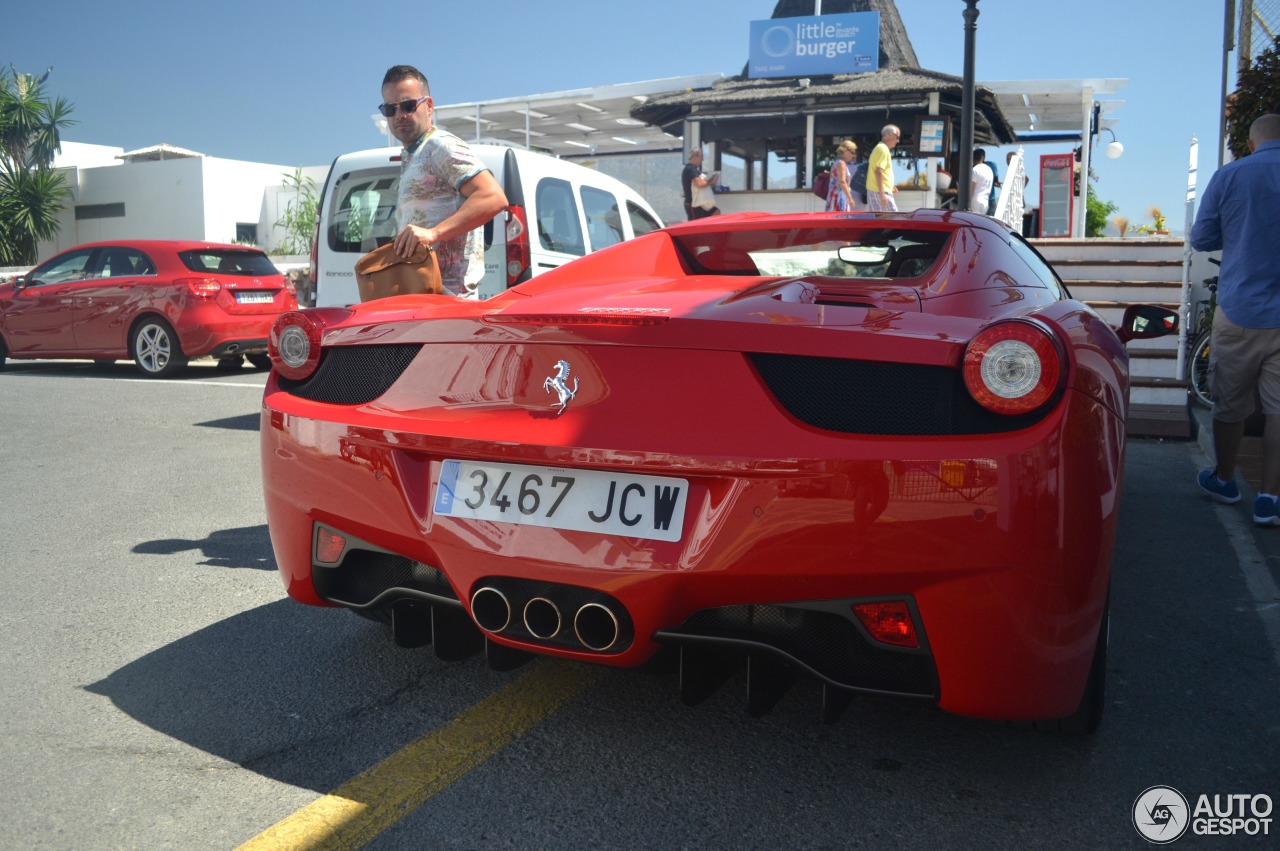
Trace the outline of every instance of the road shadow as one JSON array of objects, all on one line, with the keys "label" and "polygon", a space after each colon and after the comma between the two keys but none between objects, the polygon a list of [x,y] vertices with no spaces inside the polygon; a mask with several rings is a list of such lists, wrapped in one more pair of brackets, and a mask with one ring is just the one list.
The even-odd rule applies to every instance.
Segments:
[{"label": "road shadow", "polygon": [[260,413],[255,413],[196,423],[197,427],[219,428],[233,430],[258,431],[260,427]]},{"label": "road shadow", "polygon": [[216,530],[203,540],[175,539],[161,539],[139,543],[131,550],[135,553],[157,555],[170,555],[191,550],[200,552],[206,559],[196,564],[219,567],[276,570],[268,528],[264,525],[222,530]]},{"label": "road shadow", "polygon": [[[130,360],[107,361],[49,359],[15,359],[11,357],[5,364],[4,374],[36,376],[47,378],[109,378],[141,380],[145,378]],[[247,386],[257,386],[256,378],[266,375],[267,371],[246,363],[239,368],[229,369],[219,368],[218,362],[210,358],[193,360],[183,369],[163,380],[192,381],[198,383],[204,381],[225,381],[241,377]]]},{"label": "road shadow", "polygon": [[308,743],[334,736],[333,726],[360,712],[377,695],[394,694],[410,686],[421,673],[413,663],[431,663],[429,650],[424,654],[399,650],[388,640],[384,628],[343,611],[302,606],[290,600],[280,600],[217,622],[125,665],[85,690],[105,697],[136,721],[186,744],[287,784],[323,792],[347,779],[351,768],[344,757],[308,758]]}]

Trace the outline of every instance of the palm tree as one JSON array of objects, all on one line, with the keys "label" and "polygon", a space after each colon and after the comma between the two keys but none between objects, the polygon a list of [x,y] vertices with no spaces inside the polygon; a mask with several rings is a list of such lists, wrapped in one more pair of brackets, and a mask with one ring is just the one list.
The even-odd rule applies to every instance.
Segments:
[{"label": "palm tree", "polygon": [[70,193],[61,174],[50,170],[54,156],[59,151],[61,131],[75,122],[68,117],[74,108],[65,98],[47,99],[43,88],[52,68],[39,77],[20,73],[12,65],[9,70],[0,70],[0,266],[28,265],[36,261],[38,241],[52,238],[58,229],[58,217]]}]

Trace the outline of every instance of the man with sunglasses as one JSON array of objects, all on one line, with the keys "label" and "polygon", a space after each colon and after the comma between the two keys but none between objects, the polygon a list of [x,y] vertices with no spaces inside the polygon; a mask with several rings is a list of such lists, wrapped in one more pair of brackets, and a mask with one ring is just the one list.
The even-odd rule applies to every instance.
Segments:
[{"label": "man with sunglasses", "polygon": [[435,249],[445,293],[473,297],[484,274],[483,237],[480,228],[509,204],[499,182],[463,140],[444,129],[432,127],[433,104],[426,77],[413,66],[397,65],[387,70],[381,88],[383,100],[378,109],[387,119],[391,133],[403,144],[397,214],[400,229],[394,240],[395,253],[408,258],[420,242]]}]

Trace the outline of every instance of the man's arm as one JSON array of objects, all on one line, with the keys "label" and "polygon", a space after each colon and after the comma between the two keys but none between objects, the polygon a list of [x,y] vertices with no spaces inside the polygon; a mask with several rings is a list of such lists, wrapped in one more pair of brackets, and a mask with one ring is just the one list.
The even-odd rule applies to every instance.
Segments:
[{"label": "man's arm", "polygon": [[508,201],[502,189],[490,171],[486,169],[476,174],[461,185],[459,189],[465,200],[458,210],[431,228],[408,224],[397,235],[394,241],[395,251],[400,256],[409,257],[418,243],[434,245],[482,226],[508,205]]},{"label": "man's arm", "polygon": [[1192,248],[1198,251],[1209,251],[1220,250],[1223,246],[1220,212],[1218,206],[1219,183],[1216,174],[1210,180],[1204,194],[1192,229],[1190,241]]}]

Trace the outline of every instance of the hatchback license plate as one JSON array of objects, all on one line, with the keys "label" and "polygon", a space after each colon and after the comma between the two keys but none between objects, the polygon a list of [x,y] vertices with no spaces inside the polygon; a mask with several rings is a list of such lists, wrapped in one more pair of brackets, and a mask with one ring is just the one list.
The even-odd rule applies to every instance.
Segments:
[{"label": "hatchback license plate", "polygon": [[445,460],[434,498],[434,514],[462,519],[493,521],[668,541],[680,541],[688,489],[687,479],[576,469],[455,460]]},{"label": "hatchback license plate", "polygon": [[243,304],[266,303],[270,303],[274,301],[274,294],[270,292],[260,291],[253,291],[249,292],[235,292],[237,303]]}]

